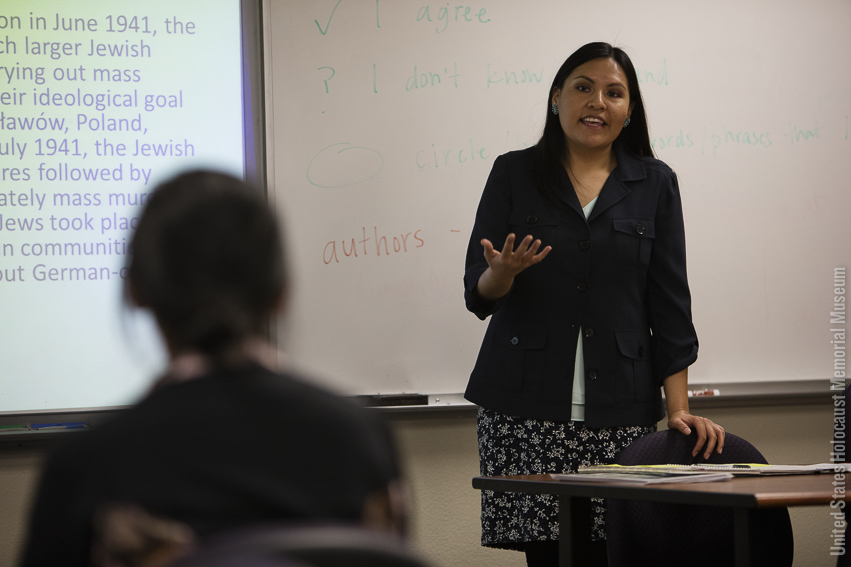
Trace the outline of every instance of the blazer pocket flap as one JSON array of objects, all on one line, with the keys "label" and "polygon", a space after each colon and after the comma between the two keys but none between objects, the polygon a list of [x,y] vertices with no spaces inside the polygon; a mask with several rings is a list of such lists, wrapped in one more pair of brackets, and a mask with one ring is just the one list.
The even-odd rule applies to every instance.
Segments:
[{"label": "blazer pocket flap", "polygon": [[545,210],[536,211],[530,210],[519,209],[512,210],[509,216],[509,224],[513,226],[520,226],[527,227],[532,231],[537,227],[559,225],[559,220],[558,216],[553,214],[549,211]]},{"label": "blazer pocket flap", "polygon": [[653,219],[639,218],[617,218],[613,220],[613,230],[642,238],[655,238],[655,222]]},{"label": "blazer pocket flap", "polygon": [[542,349],[546,346],[547,336],[548,334],[546,329],[537,329],[525,331],[510,331],[502,333],[495,337],[496,342],[501,346],[512,349],[520,350],[537,349]]},{"label": "blazer pocket flap", "polygon": [[650,360],[650,338],[649,334],[641,331],[616,331],[615,334],[619,350],[623,356],[632,359],[642,361]]}]

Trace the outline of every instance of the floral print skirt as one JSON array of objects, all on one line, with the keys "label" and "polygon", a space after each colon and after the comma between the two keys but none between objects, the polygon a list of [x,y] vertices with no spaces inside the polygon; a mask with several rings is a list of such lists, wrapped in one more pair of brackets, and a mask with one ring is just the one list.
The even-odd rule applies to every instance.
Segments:
[{"label": "floral print skirt", "polygon": [[[477,419],[480,471],[483,476],[560,473],[577,471],[578,466],[613,463],[621,451],[635,440],[656,430],[656,426],[642,426],[599,428],[586,427],[583,422],[566,422],[544,421],[511,416],[479,407]],[[482,491],[482,546],[522,551],[524,541],[557,540],[559,535],[557,498],[550,495],[543,495]],[[605,539],[605,505],[603,499],[592,499],[592,540]]]}]

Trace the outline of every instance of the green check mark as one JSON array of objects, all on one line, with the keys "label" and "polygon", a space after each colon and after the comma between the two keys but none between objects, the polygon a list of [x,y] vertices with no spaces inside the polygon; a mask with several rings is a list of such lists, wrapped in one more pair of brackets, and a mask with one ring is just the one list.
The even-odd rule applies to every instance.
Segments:
[{"label": "green check mark", "polygon": [[319,30],[322,35],[326,35],[332,19],[337,8],[343,0],[339,0],[335,6],[330,15],[324,31],[323,30],[318,20],[314,20]]}]

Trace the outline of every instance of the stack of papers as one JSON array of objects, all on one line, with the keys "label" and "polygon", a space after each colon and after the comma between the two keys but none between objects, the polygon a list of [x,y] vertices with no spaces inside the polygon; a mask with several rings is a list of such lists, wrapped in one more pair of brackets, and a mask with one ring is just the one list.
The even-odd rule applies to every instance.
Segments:
[{"label": "stack of papers", "polygon": [[733,479],[733,474],[726,471],[716,472],[702,471],[664,465],[632,466],[610,465],[600,465],[589,467],[580,467],[577,473],[552,475],[556,480],[605,483],[653,484],[660,483],[687,482],[712,482]]},{"label": "stack of papers", "polygon": [[733,474],[726,472],[714,473],[700,472],[674,473],[636,472],[622,473],[617,472],[587,473],[581,471],[577,473],[561,474],[551,474],[553,478],[557,480],[575,482],[602,483],[652,484],[675,483],[712,482],[733,479]]},{"label": "stack of papers", "polygon": [[599,465],[579,468],[580,473],[585,473],[652,474],[657,473],[696,474],[711,472],[728,472],[736,476],[747,475],[774,475],[811,474],[823,472],[833,473],[836,468],[846,466],[842,464],[825,463],[806,465],[770,465],[755,463],[737,463],[733,464],[657,465],[636,465],[632,466],[614,465]]},{"label": "stack of papers", "polygon": [[661,465],[637,465],[633,466],[613,465],[599,465],[579,468],[577,473],[551,475],[554,479],[575,482],[619,483],[642,484],[700,482],[711,482],[731,479],[736,476],[807,474],[833,471],[842,464],[823,463],[810,465],[767,465],[755,463],[739,463],[741,464]]}]

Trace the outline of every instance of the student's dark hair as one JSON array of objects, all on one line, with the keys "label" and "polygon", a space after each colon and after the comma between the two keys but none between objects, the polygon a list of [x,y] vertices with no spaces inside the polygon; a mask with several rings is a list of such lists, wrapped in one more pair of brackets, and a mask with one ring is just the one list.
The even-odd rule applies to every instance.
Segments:
[{"label": "student's dark hair", "polygon": [[637,155],[653,157],[644,105],[635,69],[629,57],[622,49],[603,42],[594,42],[582,46],[567,58],[555,75],[546,103],[546,120],[542,136],[536,146],[535,175],[539,190],[552,202],[560,202],[555,197],[556,187],[554,173],[561,164],[568,151],[564,132],[559,121],[559,117],[551,112],[552,97],[556,89],[562,89],[566,80],[576,68],[593,59],[605,58],[613,60],[620,66],[627,78],[630,103],[634,103],[630,125],[623,130],[613,143]]},{"label": "student's dark hair", "polygon": [[232,176],[206,171],[196,171],[183,174],[159,186],[150,196],[132,240],[128,279],[125,286],[126,299],[152,311],[171,346],[178,351],[193,350],[222,361],[248,338],[264,335],[270,316],[280,300],[286,281],[285,263],[277,219],[260,192]]}]

